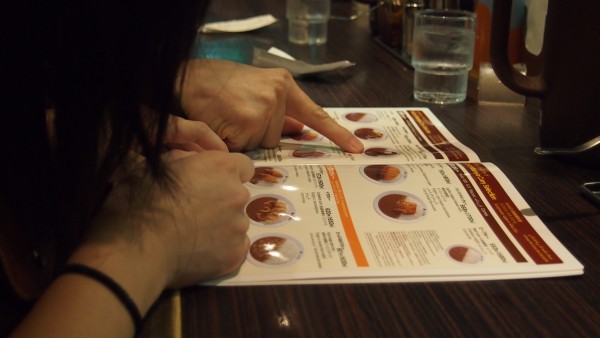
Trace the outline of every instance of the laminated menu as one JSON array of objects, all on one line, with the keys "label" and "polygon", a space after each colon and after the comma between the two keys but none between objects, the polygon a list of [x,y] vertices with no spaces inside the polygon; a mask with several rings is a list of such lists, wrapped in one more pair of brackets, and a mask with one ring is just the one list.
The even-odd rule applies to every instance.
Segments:
[{"label": "laminated menu", "polygon": [[315,131],[307,128],[300,134],[282,140],[277,149],[261,149],[247,153],[255,162],[255,176],[246,184],[252,196],[245,209],[250,221],[249,235],[251,242],[246,260],[236,273],[207,284],[232,285],[397,282],[475,280],[529,278],[580,275],[584,268],[553,235],[533,212],[503,173],[492,163],[480,163],[476,154],[455,139],[430,110],[423,108],[326,108],[329,114],[363,141],[366,150],[361,154],[346,153]]}]

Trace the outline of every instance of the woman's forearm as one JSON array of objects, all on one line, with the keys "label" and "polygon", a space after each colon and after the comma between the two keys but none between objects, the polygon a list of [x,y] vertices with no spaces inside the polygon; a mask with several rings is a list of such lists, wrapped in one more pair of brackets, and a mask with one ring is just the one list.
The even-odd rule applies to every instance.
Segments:
[{"label": "woman's forearm", "polygon": [[[16,337],[134,337],[134,320],[122,301],[106,285],[95,279],[80,273],[65,273],[57,277],[37,302],[32,310],[12,335]],[[146,313],[166,286],[166,278],[160,256],[160,243],[153,243],[155,239],[150,238],[142,245],[134,245],[121,241],[115,244],[100,243],[86,244],[79,248],[68,262],[83,265],[97,271],[111,279],[126,292],[142,316]]]}]

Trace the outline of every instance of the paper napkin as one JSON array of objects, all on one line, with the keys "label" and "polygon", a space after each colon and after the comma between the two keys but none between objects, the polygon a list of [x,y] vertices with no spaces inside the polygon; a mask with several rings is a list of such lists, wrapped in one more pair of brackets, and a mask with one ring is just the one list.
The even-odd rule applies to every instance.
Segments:
[{"label": "paper napkin", "polygon": [[272,24],[278,21],[276,18],[270,14],[264,14],[266,15],[261,15],[244,19],[224,21],[214,22],[205,24],[199,28],[199,32],[206,33],[228,33],[245,32],[255,30]]}]

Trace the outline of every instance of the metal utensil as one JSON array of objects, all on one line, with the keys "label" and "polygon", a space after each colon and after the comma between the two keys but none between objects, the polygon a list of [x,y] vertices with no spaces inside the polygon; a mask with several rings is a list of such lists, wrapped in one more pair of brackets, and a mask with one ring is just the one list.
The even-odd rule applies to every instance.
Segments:
[{"label": "metal utensil", "polygon": [[583,152],[591,149],[599,145],[600,145],[600,136],[598,136],[582,144],[573,147],[567,148],[548,148],[538,147],[534,148],[534,152],[539,155],[562,155],[575,154]]},{"label": "metal utensil", "polygon": [[581,185],[581,187],[585,195],[589,198],[600,207],[600,181],[598,182],[588,182]]},{"label": "metal utensil", "polygon": [[296,77],[311,75],[317,75],[354,66],[354,63],[347,60],[321,64],[311,64],[301,61],[287,59],[277,55],[272,54],[265,50],[258,48],[254,48],[253,55],[252,65],[265,68],[279,67],[288,69],[293,76]]}]

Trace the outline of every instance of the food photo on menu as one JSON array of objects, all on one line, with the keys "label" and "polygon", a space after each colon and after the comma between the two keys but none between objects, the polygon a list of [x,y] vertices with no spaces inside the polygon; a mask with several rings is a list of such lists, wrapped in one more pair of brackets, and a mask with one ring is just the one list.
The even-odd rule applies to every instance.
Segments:
[{"label": "food photo on menu", "polygon": [[259,186],[263,186],[268,187],[279,184],[283,183],[287,178],[287,171],[285,168],[275,167],[257,167],[253,176],[249,182],[254,185]]},{"label": "food photo on menu", "polygon": [[503,173],[493,163],[480,163],[477,155],[454,138],[427,108],[327,108],[331,116],[358,136],[366,146],[364,154],[346,154],[321,135],[307,128],[300,134],[283,139],[278,148],[246,153],[255,162],[255,174],[246,184],[252,196],[245,209],[250,221],[249,236],[251,241],[246,261],[235,274],[207,283],[221,286],[236,285],[337,283],[470,280],[528,278],[583,274],[583,267],[549,231],[536,215],[522,211],[531,209]]},{"label": "food photo on menu", "polygon": [[292,265],[301,258],[303,251],[303,247],[300,242],[285,234],[265,234],[252,239],[248,255],[248,261],[261,267],[272,268],[282,267]]},{"label": "food photo on menu", "polygon": [[387,183],[397,183],[407,178],[408,169],[400,165],[390,164],[384,164],[382,165],[367,165],[361,167],[361,172],[366,178],[378,183],[386,184]]},{"label": "food photo on menu", "polygon": [[426,205],[422,202],[420,198],[412,194],[400,191],[392,191],[390,192],[385,192],[376,198],[374,205],[379,214],[384,217],[395,222],[400,222],[418,219],[419,218],[425,216],[426,212]]},{"label": "food photo on menu", "polygon": [[386,136],[385,131],[372,128],[360,128],[353,131],[353,134],[360,139],[365,140],[373,141],[380,140],[384,140]]},{"label": "food photo on menu", "polygon": [[291,202],[281,196],[270,194],[260,195],[254,196],[246,206],[246,212],[251,222],[260,226],[279,226],[293,219],[295,214],[294,208]]}]

